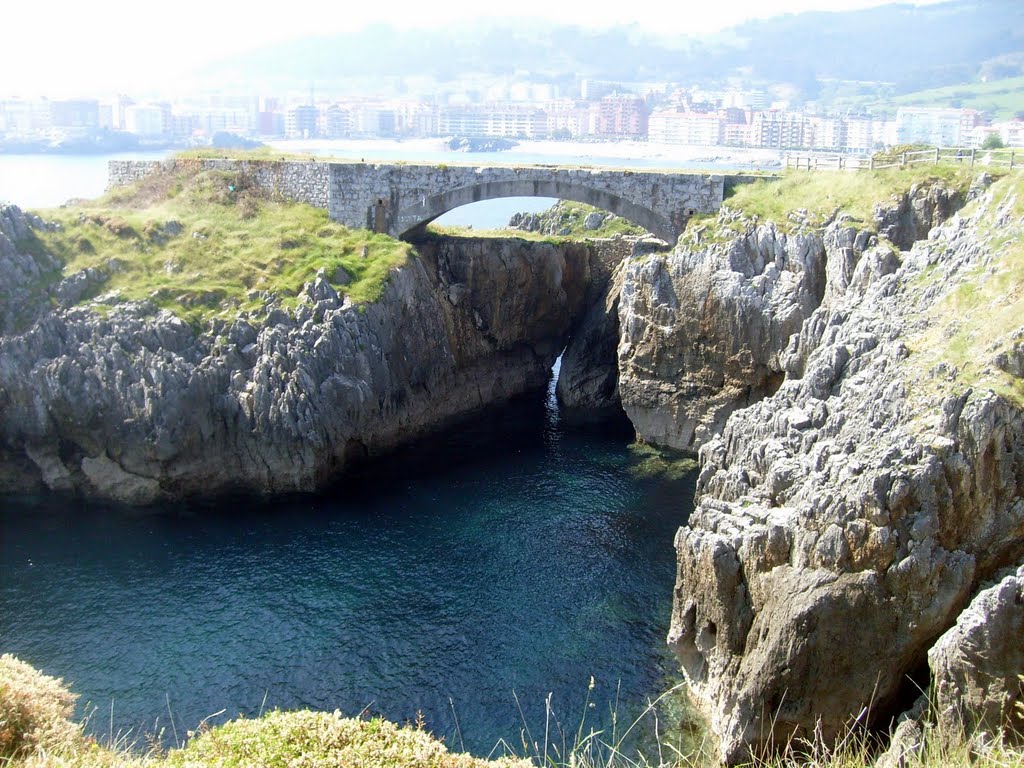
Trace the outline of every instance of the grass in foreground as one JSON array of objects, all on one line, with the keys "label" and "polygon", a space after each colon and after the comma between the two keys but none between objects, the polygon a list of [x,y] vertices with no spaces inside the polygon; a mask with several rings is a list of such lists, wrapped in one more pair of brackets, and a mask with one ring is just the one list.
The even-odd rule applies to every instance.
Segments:
[{"label": "grass in foreground", "polygon": [[238,719],[204,733],[191,740],[184,748],[170,751],[166,758],[167,768],[186,768],[190,766],[216,766],[220,768],[249,768],[253,766],[344,766],[372,768],[398,768],[406,766],[420,768],[527,768],[528,762],[509,757],[491,761],[449,752],[445,746],[424,730],[399,726],[379,718],[367,719],[344,718],[338,713],[298,712],[273,712],[257,720]]},{"label": "grass in foreground", "polygon": [[[522,750],[529,757],[506,756],[491,760],[453,753],[419,726],[399,726],[381,719],[343,718],[339,713],[275,711],[257,719],[237,719],[213,728],[199,728],[182,747],[165,751],[154,745],[143,751],[134,750],[124,738],[114,738],[106,746],[83,734],[83,725],[71,719],[75,698],[58,679],[47,676],[10,655],[0,656],[0,766],[7,768],[41,768],[45,766],[87,768],[355,768],[646,768],[710,768],[714,763],[709,743],[684,753],[672,742],[664,723],[659,725],[654,701],[639,718],[653,718],[656,743],[630,756],[616,748],[641,719],[627,726],[621,736],[584,730],[585,712],[578,728],[565,733],[559,722],[545,722],[544,734],[532,734],[524,728]],[[967,739],[926,728],[923,751],[907,756],[903,768],[1024,768],[1024,752],[992,739]],[[829,750],[812,744],[785,755],[749,763],[755,768],[869,768],[877,757],[877,746],[870,738],[853,732],[837,746]]]},{"label": "grass in foreground", "polygon": [[42,218],[59,224],[59,230],[36,233],[36,240],[21,247],[46,249],[62,262],[64,276],[90,268],[103,271],[110,278],[81,300],[85,303],[97,293],[116,291],[120,301],[148,299],[192,323],[202,323],[218,316],[233,316],[242,310],[258,314],[264,305],[259,292],[273,292],[294,305],[297,293],[322,268],[336,289],[356,302],[374,301],[380,296],[389,272],[407,261],[411,247],[385,235],[350,229],[331,221],[326,210],[266,198],[240,172],[174,171],[155,174],[133,186],[117,189],[94,201],[81,202],[68,207],[39,211]]}]

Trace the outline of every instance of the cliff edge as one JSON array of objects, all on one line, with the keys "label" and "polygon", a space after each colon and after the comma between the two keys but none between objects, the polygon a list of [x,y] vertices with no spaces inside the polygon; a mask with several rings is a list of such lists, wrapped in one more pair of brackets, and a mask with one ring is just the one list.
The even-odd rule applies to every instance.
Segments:
[{"label": "cliff edge", "polygon": [[221,173],[165,178],[154,176],[136,188],[111,194],[130,197],[127,207],[115,199],[57,212],[49,223],[7,205],[0,213],[0,461],[0,490],[46,488],[138,504],[188,496],[237,491],[271,493],[314,489],[336,478],[351,461],[387,450],[469,411],[545,386],[554,360],[608,276],[607,255],[591,244],[432,238],[412,249],[387,237],[345,230],[314,209],[259,198],[248,192],[244,178]]},{"label": "cliff edge", "polygon": [[[620,390],[628,415],[655,442],[699,450],[700,468],[695,512],[676,537],[678,568],[670,637],[688,681],[720,739],[722,760],[732,764],[798,739],[833,741],[856,722],[883,727],[929,684],[929,652],[980,590],[1024,555],[1024,186],[1014,175],[994,181],[983,177],[967,191],[936,179],[876,207],[871,217],[797,212],[779,226],[730,209],[703,232],[691,232],[671,255],[630,266],[620,310]],[[1020,687],[1009,683],[1001,708],[1012,708]],[[1011,683],[1023,669],[1003,671]]]}]

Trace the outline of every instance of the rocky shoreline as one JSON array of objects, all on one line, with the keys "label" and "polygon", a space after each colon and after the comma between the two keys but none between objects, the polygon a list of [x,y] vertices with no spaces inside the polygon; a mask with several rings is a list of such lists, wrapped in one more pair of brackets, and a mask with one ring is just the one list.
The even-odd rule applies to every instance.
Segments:
[{"label": "rocky shoreline", "polygon": [[10,206],[0,213],[0,270],[11,289],[5,300],[6,314],[27,324],[25,331],[0,336],[0,484],[9,489],[45,488],[140,504],[166,499],[235,491],[266,493],[312,490],[334,479],[351,460],[383,452],[465,413],[544,386],[569,331],[608,278],[607,254],[588,244],[557,246],[544,242],[445,239],[419,244],[419,255],[391,275],[380,301],[356,306],[342,300],[323,274],[307,284],[295,311],[283,308],[278,297],[268,296],[263,319],[242,317],[197,331],[176,316],[147,302],[51,308],[77,276],[53,281],[46,292],[17,290],[58,274],[49,256],[23,254],[14,246],[29,228],[43,224]]}]

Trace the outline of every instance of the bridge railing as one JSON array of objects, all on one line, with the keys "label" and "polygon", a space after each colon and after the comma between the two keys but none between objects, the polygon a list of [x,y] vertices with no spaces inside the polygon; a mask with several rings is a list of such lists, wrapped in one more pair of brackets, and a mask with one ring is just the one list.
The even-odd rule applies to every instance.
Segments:
[{"label": "bridge railing", "polygon": [[799,170],[871,170],[912,167],[916,165],[961,164],[973,167],[977,164],[991,167],[1020,168],[1024,163],[1024,150],[1019,148],[987,149],[956,147],[945,147],[905,151],[887,158],[845,156],[838,154],[786,154],[783,167]]}]

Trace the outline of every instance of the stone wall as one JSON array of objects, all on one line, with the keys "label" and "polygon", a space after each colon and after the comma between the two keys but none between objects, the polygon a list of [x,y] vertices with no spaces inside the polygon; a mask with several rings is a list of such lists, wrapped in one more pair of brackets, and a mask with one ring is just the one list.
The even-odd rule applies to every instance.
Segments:
[{"label": "stone wall", "polygon": [[158,170],[172,171],[177,168],[196,168],[204,170],[232,171],[244,174],[252,180],[258,188],[269,195],[328,209],[329,173],[328,164],[311,161],[284,161],[215,159],[189,159],[185,158],[162,161],[110,161],[108,168],[108,189],[133,183]]},{"label": "stone wall", "polygon": [[147,161],[125,160],[110,160],[108,164],[108,190],[134,183],[149,175],[162,169],[172,169],[176,161]]}]

